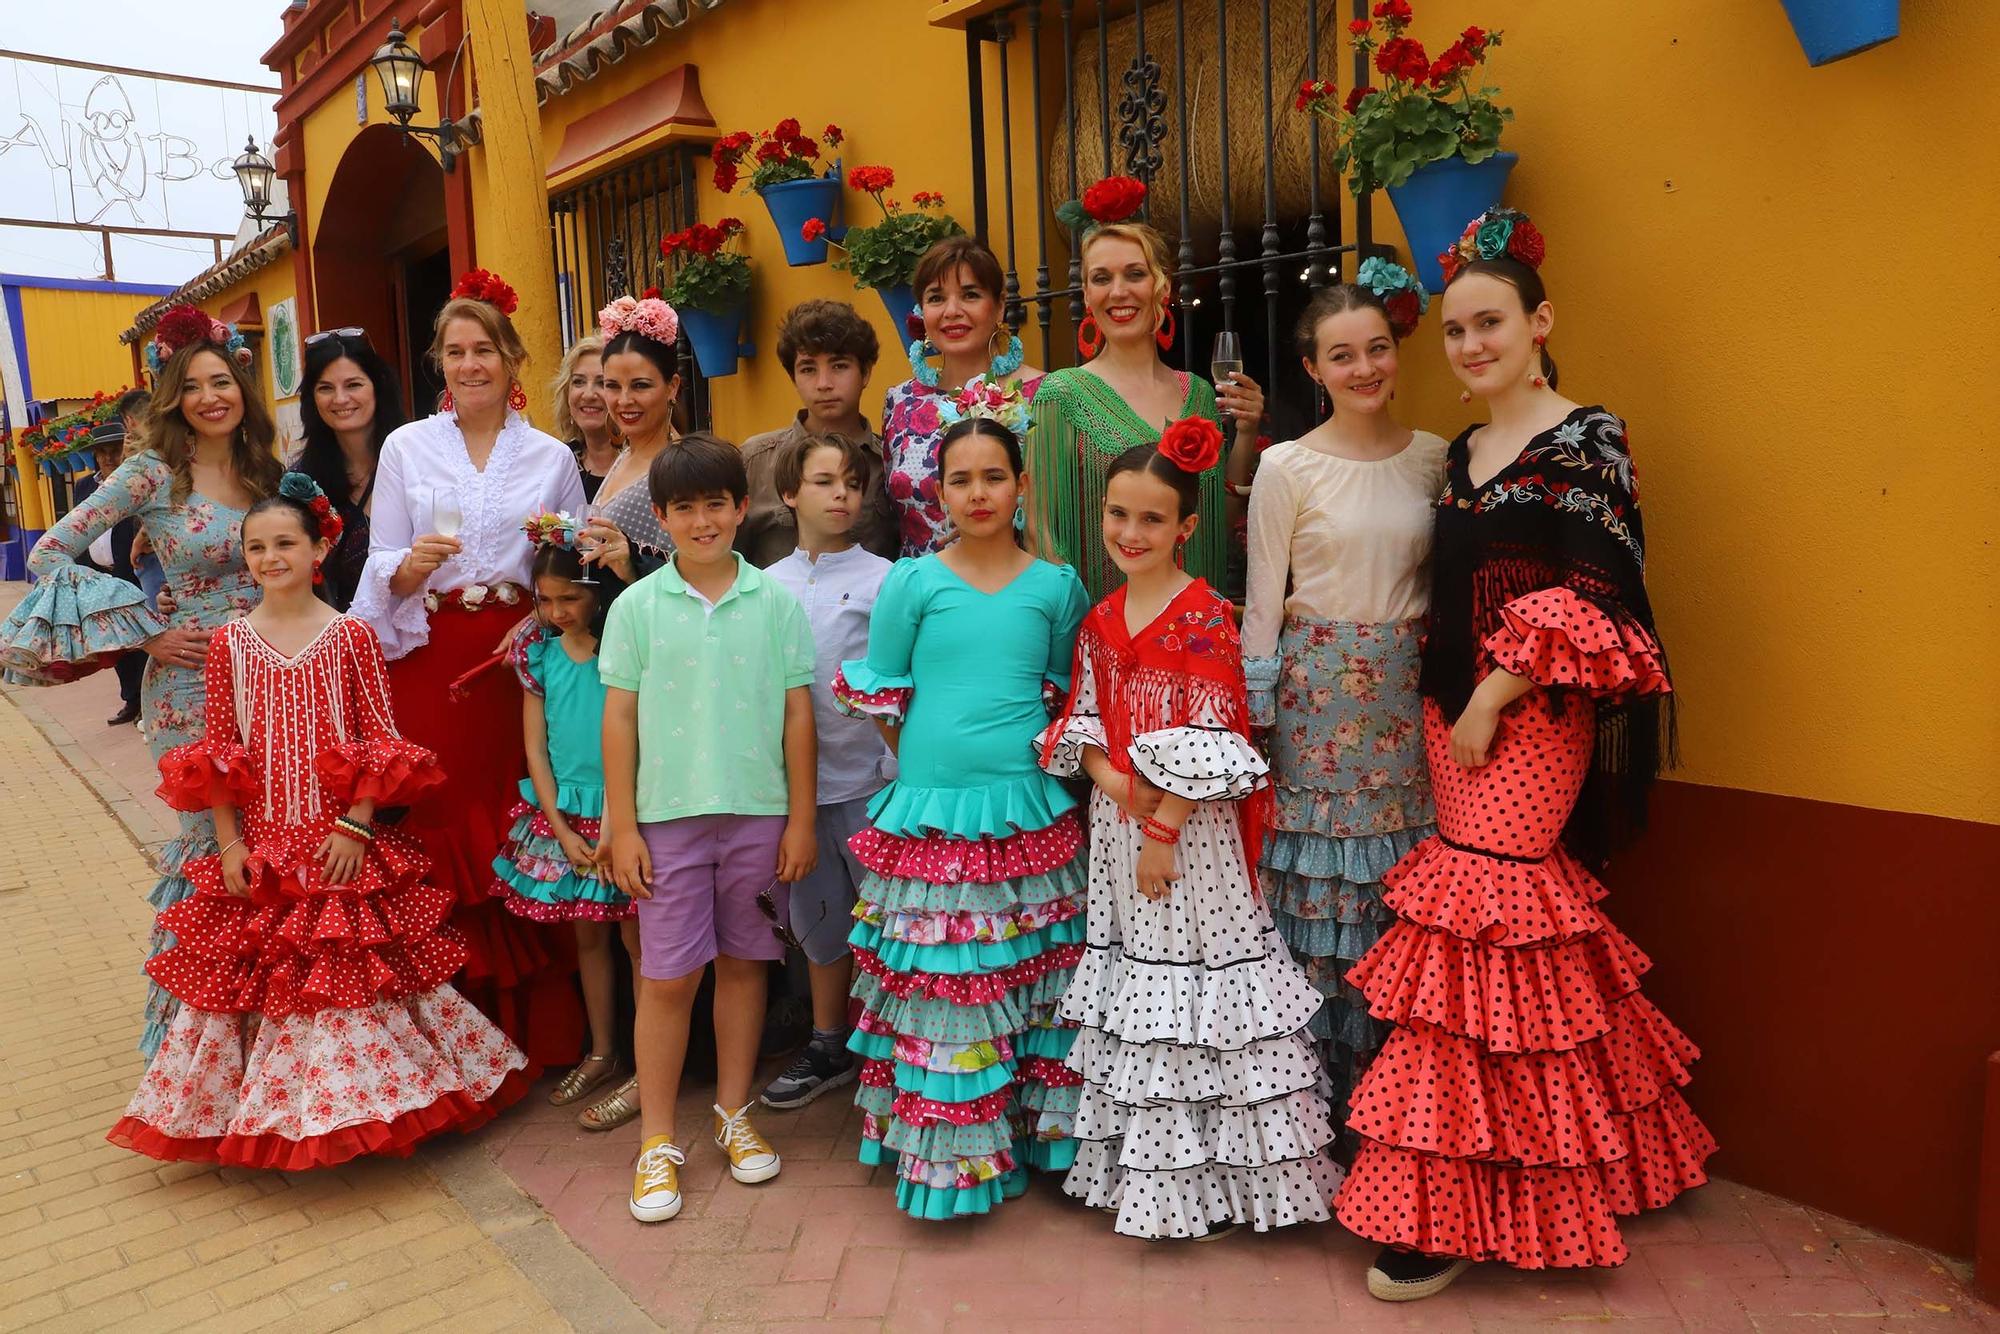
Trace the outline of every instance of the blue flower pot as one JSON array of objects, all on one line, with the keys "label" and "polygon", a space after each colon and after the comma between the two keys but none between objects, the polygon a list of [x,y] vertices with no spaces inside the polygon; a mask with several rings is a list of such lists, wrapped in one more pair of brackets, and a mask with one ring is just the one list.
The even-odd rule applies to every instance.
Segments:
[{"label": "blue flower pot", "polygon": [[754,347],[743,336],[747,305],[720,312],[684,308],[679,311],[682,332],[692,349],[701,374],[712,379],[735,374],[739,357],[754,355]]},{"label": "blue flower pot", "polygon": [[1816,67],[1863,51],[1899,36],[1899,0],[1782,0],[1795,32],[1810,65]]},{"label": "blue flower pot", "polygon": [[1386,187],[1410,247],[1414,271],[1426,290],[1434,294],[1443,291],[1444,283],[1438,255],[1459,239],[1468,223],[1501,200],[1508,176],[1518,160],[1517,154],[1502,151],[1475,165],[1456,157],[1420,166],[1404,185]]},{"label": "blue flower pot", "polygon": [[888,312],[898,341],[906,344],[909,340],[907,318],[916,308],[916,299],[913,289],[906,283],[890,286],[878,286],[874,288]]},{"label": "blue flower pot", "polygon": [[837,160],[823,176],[782,182],[765,188],[759,192],[780,235],[788,264],[795,267],[825,263],[828,258],[828,240],[805,241],[801,233],[807,219],[819,218],[837,238],[841,230],[834,226],[834,218],[840,204],[843,179]]}]

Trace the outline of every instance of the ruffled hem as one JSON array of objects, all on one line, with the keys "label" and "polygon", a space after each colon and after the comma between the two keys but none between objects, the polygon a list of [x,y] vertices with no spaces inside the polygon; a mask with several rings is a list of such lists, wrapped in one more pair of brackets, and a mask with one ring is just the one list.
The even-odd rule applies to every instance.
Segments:
[{"label": "ruffled hem", "polygon": [[[1436,822],[1434,797],[1420,753],[1411,771],[1378,784],[1344,789],[1279,780],[1274,789],[1272,830],[1339,840],[1364,839],[1432,825]],[[1286,774],[1282,756],[1273,758],[1278,774]]]},{"label": "ruffled hem", "polygon": [[1540,861],[1513,861],[1449,846],[1439,835],[1424,842],[1386,875],[1384,901],[1399,917],[1415,925],[1495,946],[1512,947],[1561,943],[1600,931],[1608,924],[1593,905],[1605,895],[1604,889],[1559,843]]},{"label": "ruffled hem", "polygon": [[1059,1011],[1065,1021],[1101,1030],[1127,1043],[1162,1042],[1217,1051],[1237,1050],[1256,1042],[1305,1030],[1322,1000],[1293,962],[1275,931],[1266,931],[1260,956],[1213,965],[1138,960],[1118,949],[1093,946],[1085,952]]},{"label": "ruffled hem", "polygon": [[893,911],[865,899],[858,900],[851,916],[876,933],[876,939],[918,946],[930,946],[1015,940],[1077,917],[1083,910],[1080,886],[1077,894],[1051,898],[1021,899],[1017,906],[965,912]]},{"label": "ruffled hem", "polygon": [[1074,813],[1066,812],[1042,826],[993,837],[973,837],[899,834],[871,825],[851,836],[847,847],[864,867],[885,879],[915,881],[939,887],[966,885],[997,885],[1053,872],[1076,862],[1084,847],[1084,832]]},{"label": "ruffled hem", "polygon": [[1320,1076],[1319,1063],[1308,1042],[1298,1034],[1262,1040],[1234,1051],[1214,1051],[1159,1042],[1125,1043],[1095,1028],[1080,1028],[1064,1064],[1101,1097],[1122,1108],[1144,1108],[1169,1103],[1243,1107],[1316,1089]]},{"label": "ruffled hem", "polygon": [[1177,1171],[1209,1164],[1242,1167],[1260,1167],[1315,1156],[1335,1137],[1326,1102],[1310,1089],[1244,1106],[1170,1104],[1138,1108],[1116,1105],[1094,1086],[1085,1086],[1075,1118],[1075,1139],[1086,1142],[1115,1142],[1121,1146],[1117,1164],[1129,1170]]},{"label": "ruffled hem", "polygon": [[[605,790],[601,784],[591,785],[557,782],[556,809],[565,815],[597,820],[603,819]],[[547,826],[546,817],[540,817],[539,801],[530,778],[522,778],[519,783],[518,790],[522,804],[531,809],[540,818],[536,828],[538,832],[553,836],[553,831]]]},{"label": "ruffled hem", "polygon": [[372,741],[347,741],[318,754],[314,766],[332,796],[348,805],[369,800],[380,806],[408,806],[446,780],[431,750],[397,736],[385,736]]},{"label": "ruffled hem", "polygon": [[889,938],[874,923],[865,919],[858,922],[848,938],[851,950],[866,950],[886,968],[895,972],[949,977],[991,973],[1012,969],[1035,958],[1047,949],[1083,943],[1086,923],[1073,904],[1060,904],[1067,910],[1054,921],[996,939],[925,943]]},{"label": "ruffled hem", "polygon": [[975,786],[923,787],[895,779],[870,800],[868,811],[871,824],[880,831],[909,838],[935,833],[960,840],[976,840],[1046,830],[1074,811],[1075,801],[1058,780],[1038,770],[1013,778]]},{"label": "ruffled hem", "polygon": [[1435,825],[1427,823],[1381,833],[1342,837],[1276,827],[1267,840],[1259,866],[1261,879],[1268,877],[1300,882],[1290,902],[1274,893],[1274,905],[1300,918],[1325,917],[1326,913],[1314,911],[1304,895],[1318,888],[1312,882],[1346,882],[1355,885],[1378,885],[1402,858],[1435,832]]},{"label": "ruffled hem", "polygon": [[263,783],[254,771],[247,751],[242,745],[220,738],[206,738],[168,750],[157,763],[162,779],[155,794],[174,810],[190,813],[205,813],[219,806],[248,807],[262,795]]},{"label": "ruffled hem", "polygon": [[906,676],[892,676],[874,671],[864,660],[845,661],[836,673],[830,688],[836,708],[848,716],[865,719],[878,718],[900,724],[905,716],[913,693],[913,678]]},{"label": "ruffled hem", "polygon": [[1501,608],[1501,626],[1486,637],[1482,645],[1496,667],[1527,678],[1541,686],[1584,690],[1600,700],[1615,701],[1666,693],[1671,690],[1655,641],[1639,626],[1627,617],[1612,617],[1566,588],[1548,588],[1516,599]]},{"label": "ruffled hem", "polygon": [[1234,731],[1186,726],[1147,732],[1134,737],[1129,751],[1134,768],[1148,782],[1166,792],[1199,802],[1243,799],[1269,784],[1269,765],[1246,738]]},{"label": "ruffled hem", "polygon": [[23,599],[0,625],[0,667],[9,683],[25,685],[59,684],[113,665],[123,653],[136,649],[168,628],[164,621],[146,607],[142,590],[127,581],[65,561],[37,578]]},{"label": "ruffled hem", "polygon": [[1245,1168],[1210,1162],[1172,1171],[1140,1171],[1118,1166],[1116,1144],[1087,1141],[1078,1145],[1075,1162],[1064,1182],[1064,1192],[1091,1207],[1114,1213],[1117,1234],[1151,1239],[1199,1237],[1224,1224],[1246,1224],[1260,1232],[1302,1223],[1327,1221],[1333,1216],[1331,1202],[1343,1179],[1342,1169],[1321,1152],[1297,1161]]}]

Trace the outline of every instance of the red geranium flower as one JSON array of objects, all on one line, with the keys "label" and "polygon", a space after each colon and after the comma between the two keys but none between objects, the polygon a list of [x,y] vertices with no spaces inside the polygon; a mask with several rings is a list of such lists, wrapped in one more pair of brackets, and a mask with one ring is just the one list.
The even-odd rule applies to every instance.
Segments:
[{"label": "red geranium flower", "polygon": [[1189,417],[1171,424],[1163,433],[1158,445],[1159,453],[1185,472],[1200,473],[1214,467],[1221,457],[1222,437],[1220,429],[1213,421],[1199,417]]},{"label": "red geranium flower", "polygon": [[787,141],[798,138],[801,134],[801,123],[795,118],[785,118],[779,122],[772,133],[774,138]]},{"label": "red geranium flower", "polygon": [[784,160],[786,153],[783,144],[775,140],[767,140],[759,145],[756,154],[756,158],[759,163],[769,163]]},{"label": "red geranium flower", "polygon": [[825,221],[817,217],[807,218],[802,226],[801,231],[802,239],[807,242],[813,242],[822,239],[827,234],[827,226]]},{"label": "red geranium flower", "polygon": [[865,193],[878,195],[894,186],[895,178],[893,170],[887,166],[875,165],[863,165],[851,169],[848,174],[849,184],[855,189]]},{"label": "red geranium flower", "polygon": [[838,125],[830,124],[825,129],[821,137],[828,146],[838,146],[843,141],[844,135]]},{"label": "red geranium flower", "polygon": [[1483,54],[1488,41],[1488,33],[1475,25],[1465,29],[1460,38],[1460,42],[1475,56]]},{"label": "red geranium flower", "polygon": [[1531,268],[1538,268],[1545,257],[1545,240],[1533,222],[1524,217],[1517,218],[1508,242],[1508,255]]},{"label": "red geranium flower", "polygon": [[1349,33],[1357,37],[1366,36],[1369,32],[1372,25],[1368,19],[1363,18],[1352,20],[1348,26]]},{"label": "red geranium flower", "polygon": [[717,168],[714,174],[713,182],[714,186],[719,192],[728,193],[734,188],[738,181],[738,172],[734,166],[725,165]]},{"label": "red geranium flower", "polygon": [[819,144],[811,138],[800,136],[788,141],[787,146],[793,155],[807,158],[816,157],[819,152]]},{"label": "red geranium flower", "polygon": [[1410,82],[1422,82],[1430,73],[1430,61],[1421,43],[1413,39],[1398,36],[1386,41],[1376,54],[1375,65],[1379,72]]},{"label": "red geranium flower", "polygon": [[1144,183],[1132,177],[1115,174],[1097,182],[1085,190],[1081,202],[1086,212],[1099,223],[1108,224],[1124,221],[1137,213],[1146,198],[1147,189]]},{"label": "red geranium flower", "polygon": [[1375,18],[1388,20],[1394,23],[1408,23],[1413,18],[1412,9],[1409,0],[1382,0],[1374,6],[1372,13]]},{"label": "red geranium flower", "polygon": [[1378,90],[1372,86],[1362,86],[1352,89],[1348,95],[1344,105],[1346,113],[1352,115],[1357,111],[1362,101],[1368,96]]}]

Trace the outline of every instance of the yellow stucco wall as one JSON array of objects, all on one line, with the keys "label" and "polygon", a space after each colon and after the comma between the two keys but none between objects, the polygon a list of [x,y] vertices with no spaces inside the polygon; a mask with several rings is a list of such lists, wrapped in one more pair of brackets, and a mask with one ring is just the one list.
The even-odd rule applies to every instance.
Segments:
[{"label": "yellow stucco wall", "polygon": [[[1968,55],[2000,47],[2000,9],[1985,0],[1906,2],[1900,39],[1816,71],[1807,66],[1777,0],[1689,0],[1673,5],[1582,6],[1550,0],[1429,0],[1415,34],[1436,48],[1473,21],[1506,30],[1490,69],[1518,114],[1503,142],[1522,156],[1507,197],[1543,227],[1564,393],[1609,405],[1629,420],[1645,489],[1653,593],[1682,694],[1683,780],[1880,808],[2000,822],[2000,699],[1991,668],[2000,650],[2000,484],[1988,388],[1996,383],[1986,338],[2000,289],[2000,198],[1989,169],[2000,94],[1991,80],[1958,78]],[[1451,435],[1466,422],[1434,320],[1405,347],[1407,420]],[[1383,204],[1376,217],[1393,234],[1393,211]]]},{"label": "yellow stucco wall", "polygon": [[117,337],[137,313],[154,299],[146,295],[21,287],[21,306],[28,350],[28,375],[37,399],[86,399],[99,390],[110,392],[134,383],[129,350]]}]

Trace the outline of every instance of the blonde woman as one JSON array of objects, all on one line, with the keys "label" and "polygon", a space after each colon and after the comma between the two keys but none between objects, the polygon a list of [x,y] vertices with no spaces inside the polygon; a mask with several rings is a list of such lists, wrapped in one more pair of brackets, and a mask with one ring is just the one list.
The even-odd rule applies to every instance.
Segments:
[{"label": "blonde woman", "polygon": [[586,501],[594,501],[598,488],[619,456],[619,445],[612,423],[602,366],[603,339],[595,335],[577,340],[565,353],[559,372],[550,383],[556,437],[566,443],[575,455]]}]

